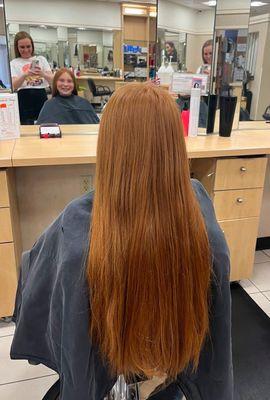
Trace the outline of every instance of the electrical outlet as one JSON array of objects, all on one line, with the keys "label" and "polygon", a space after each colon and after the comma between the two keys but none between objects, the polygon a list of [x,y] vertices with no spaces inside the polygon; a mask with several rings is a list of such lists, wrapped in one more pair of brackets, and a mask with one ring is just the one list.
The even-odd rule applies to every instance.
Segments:
[{"label": "electrical outlet", "polygon": [[91,175],[85,175],[81,176],[81,192],[82,194],[87,192],[93,189],[93,176]]}]

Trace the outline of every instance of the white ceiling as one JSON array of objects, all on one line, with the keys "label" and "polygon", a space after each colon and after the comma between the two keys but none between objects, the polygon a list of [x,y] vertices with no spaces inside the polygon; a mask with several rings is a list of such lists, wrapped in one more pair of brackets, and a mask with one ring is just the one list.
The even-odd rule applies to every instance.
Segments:
[{"label": "white ceiling", "polygon": [[259,15],[266,14],[270,13],[270,0],[260,0],[264,3],[268,3],[266,5],[259,7],[251,7],[251,11],[250,16],[255,16]]},{"label": "white ceiling", "polygon": [[171,2],[185,6],[189,8],[191,8],[197,10],[208,10],[212,8],[213,10],[213,7],[210,7],[202,3],[207,0],[170,0]]}]

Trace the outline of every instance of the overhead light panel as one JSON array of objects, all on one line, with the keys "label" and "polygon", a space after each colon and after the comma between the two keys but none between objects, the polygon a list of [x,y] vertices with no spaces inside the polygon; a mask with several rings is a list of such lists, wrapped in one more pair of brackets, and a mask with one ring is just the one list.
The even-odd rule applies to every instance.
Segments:
[{"label": "overhead light panel", "polygon": [[124,7],[124,14],[129,15],[145,15],[147,14],[147,10],[143,8],[128,7]]},{"label": "overhead light panel", "polygon": [[268,4],[260,1],[259,1],[251,1],[251,7],[260,7],[265,5]]},{"label": "overhead light panel", "polygon": [[216,6],[216,0],[210,0],[202,3],[202,4],[206,5],[211,7]]}]

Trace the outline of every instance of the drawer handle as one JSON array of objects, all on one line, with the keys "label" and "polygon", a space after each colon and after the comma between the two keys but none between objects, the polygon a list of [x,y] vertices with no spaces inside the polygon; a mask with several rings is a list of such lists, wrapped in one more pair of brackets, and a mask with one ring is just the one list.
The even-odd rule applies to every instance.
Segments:
[{"label": "drawer handle", "polygon": [[244,202],[244,199],[242,198],[237,198],[237,203],[241,204],[242,203]]},{"label": "drawer handle", "polygon": [[247,168],[243,166],[241,167],[240,168],[241,173],[242,172],[246,172],[247,170]]}]

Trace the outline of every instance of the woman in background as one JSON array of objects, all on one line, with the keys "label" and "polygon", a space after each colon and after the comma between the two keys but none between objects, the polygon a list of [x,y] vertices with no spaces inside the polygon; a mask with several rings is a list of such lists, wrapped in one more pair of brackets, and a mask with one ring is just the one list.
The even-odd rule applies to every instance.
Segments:
[{"label": "woman in background", "polygon": [[60,400],[100,400],[105,397],[120,374],[130,379],[158,377],[163,383],[150,398],[166,400],[179,400],[183,393],[188,400],[232,400],[233,388],[231,356],[229,258],[224,236],[216,220],[211,201],[202,185],[197,181],[191,181],[184,137],[177,106],[169,93],[152,84],[135,83],[119,88],[110,99],[105,109],[99,131],[96,164],[95,192],[87,194],[71,203],[37,241],[31,251],[24,253],[15,312],[16,328],[10,357],[28,359],[43,363],[58,372],[61,382]]},{"label": "woman in background", "polygon": [[53,76],[51,69],[46,59],[42,56],[34,56],[34,45],[32,37],[27,32],[21,31],[16,34],[14,40],[14,48],[16,58],[11,61],[11,72],[13,89],[18,92],[18,97],[20,117],[21,124],[34,124],[44,103],[47,99],[46,89],[50,86]]},{"label": "woman in background", "polygon": [[171,62],[177,62],[177,52],[174,43],[171,41],[167,41],[165,44],[165,55],[169,62],[171,59]]},{"label": "woman in background", "polygon": [[203,44],[202,49],[202,55],[203,65],[202,65],[198,68],[197,73],[210,75],[211,70],[212,58],[213,46],[213,42],[212,40],[208,40]]},{"label": "woman in background", "polygon": [[99,119],[91,104],[85,99],[77,95],[76,81],[73,72],[66,68],[62,68],[56,72],[53,80],[52,89],[52,98],[45,103],[38,117],[37,124],[47,123],[70,124],[99,124]]}]

